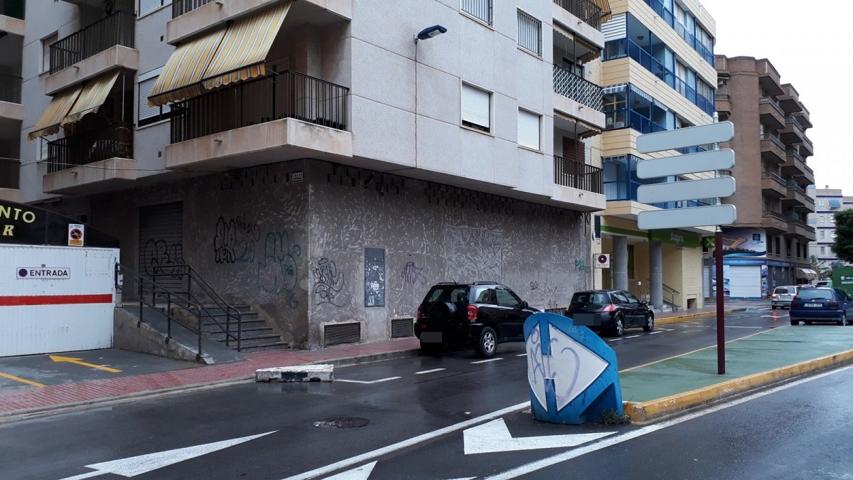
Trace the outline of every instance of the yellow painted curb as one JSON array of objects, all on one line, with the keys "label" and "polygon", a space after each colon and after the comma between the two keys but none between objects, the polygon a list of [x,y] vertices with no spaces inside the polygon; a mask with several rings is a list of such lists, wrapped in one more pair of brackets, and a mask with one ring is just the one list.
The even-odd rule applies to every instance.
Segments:
[{"label": "yellow painted curb", "polygon": [[[669,317],[657,318],[655,320],[655,325],[663,325],[681,323],[691,320],[701,318],[706,318],[715,316],[717,312],[699,312],[695,313]],[[737,313],[745,311],[745,309],[734,309],[730,310],[726,310],[725,314]]]},{"label": "yellow painted curb", "polygon": [[716,400],[772,384],[780,381],[853,362],[853,349],[843,352],[748,376],[734,379],[717,384],[686,392],[645,402],[623,402],[624,413],[630,417],[632,422],[641,424]]}]

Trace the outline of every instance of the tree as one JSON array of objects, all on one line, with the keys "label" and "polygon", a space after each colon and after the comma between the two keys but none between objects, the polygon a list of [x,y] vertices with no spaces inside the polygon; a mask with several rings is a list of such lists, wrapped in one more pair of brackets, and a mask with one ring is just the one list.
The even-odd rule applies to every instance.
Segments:
[{"label": "tree", "polygon": [[835,213],[834,217],[836,230],[836,236],[833,249],[838,258],[848,263],[853,263],[853,210],[844,210]]}]

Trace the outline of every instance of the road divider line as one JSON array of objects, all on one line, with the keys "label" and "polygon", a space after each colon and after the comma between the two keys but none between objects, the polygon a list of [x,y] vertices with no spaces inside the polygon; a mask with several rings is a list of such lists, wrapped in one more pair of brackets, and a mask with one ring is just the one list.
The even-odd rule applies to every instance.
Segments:
[{"label": "road divider line", "polygon": [[435,373],[446,370],[446,368],[436,368],[434,369],[426,370],[415,372],[416,375],[422,375],[426,374]]},{"label": "road divider line", "polygon": [[45,384],[24,378],[11,374],[0,372],[0,378],[5,378],[9,380],[28,385],[35,387],[41,388],[45,387]]},{"label": "road divider line", "polygon": [[623,338],[628,339],[638,338],[641,336],[639,335],[634,335],[625,337]]},{"label": "road divider line", "polygon": [[725,325],[725,328],[732,328],[751,329],[761,329],[765,327],[759,326],[751,326],[731,325]]},{"label": "road divider line", "polygon": [[653,331],[655,332],[650,332],[649,335],[654,335],[662,333],[665,333],[661,331]]},{"label": "road divider line", "polygon": [[471,364],[481,364],[494,362],[499,361],[504,359],[501,357],[495,357],[497,358],[493,358],[482,360],[476,361],[472,361]]},{"label": "road divider line", "polygon": [[390,377],[373,380],[368,381],[366,380],[339,379],[334,380],[337,382],[351,383],[358,384],[366,384],[366,385],[382,383],[395,380],[403,378],[399,376],[393,376],[395,377]]},{"label": "road divider line", "polygon": [[516,357],[525,357],[529,354],[525,353],[521,353],[523,354],[516,354]]}]

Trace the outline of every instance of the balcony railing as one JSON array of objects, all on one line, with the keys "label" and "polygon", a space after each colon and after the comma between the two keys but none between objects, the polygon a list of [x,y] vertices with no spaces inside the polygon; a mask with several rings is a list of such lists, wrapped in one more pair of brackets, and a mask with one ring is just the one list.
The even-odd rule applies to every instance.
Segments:
[{"label": "balcony railing", "polygon": [[206,4],[210,3],[214,0],[172,0],[172,18],[175,18],[198,8]]},{"label": "balcony railing", "polygon": [[135,16],[131,13],[118,11],[50,45],[50,73],[52,74],[105,50],[117,45],[134,48],[135,34]]},{"label": "balcony railing", "polygon": [[600,31],[602,12],[599,6],[590,0],[554,0],[554,3],[596,29]]},{"label": "balcony railing", "polygon": [[762,175],[763,178],[767,178],[774,181],[778,184],[783,187],[787,187],[787,183],[782,176],[774,172],[769,172],[765,171]]},{"label": "balcony railing", "polygon": [[292,118],[319,125],[346,131],[348,88],[295,72],[285,72],[264,77],[212,92],[172,105],[171,142],[176,143],[225,131],[286,118]]},{"label": "balcony railing", "polygon": [[602,87],[554,64],[553,69],[553,80],[555,92],[565,97],[575,100],[580,103],[597,111],[603,112],[603,104]]},{"label": "balcony railing", "polygon": [[605,111],[606,130],[611,130],[625,128],[632,128],[641,133],[652,133],[667,130],[665,126],[661,125],[632,109],[613,109]]},{"label": "balcony railing", "polygon": [[759,134],[759,139],[763,141],[768,141],[779,148],[785,151],[786,147],[779,137],[772,135],[766,134]]},{"label": "balcony railing", "polygon": [[52,173],[77,166],[113,158],[133,158],[132,126],[121,127],[77,135],[56,140],[47,143],[47,172]]},{"label": "balcony railing", "polygon": [[602,172],[600,168],[581,162],[565,158],[558,156],[554,156],[554,180],[555,184],[567,187],[575,188],[600,194],[603,193]]},{"label": "balcony railing", "polygon": [[14,189],[18,189],[19,187],[20,160],[16,158],[0,157],[0,188]]},{"label": "balcony railing", "polygon": [[22,81],[20,77],[4,74],[0,74],[0,101],[15,103],[21,103],[21,83]]}]

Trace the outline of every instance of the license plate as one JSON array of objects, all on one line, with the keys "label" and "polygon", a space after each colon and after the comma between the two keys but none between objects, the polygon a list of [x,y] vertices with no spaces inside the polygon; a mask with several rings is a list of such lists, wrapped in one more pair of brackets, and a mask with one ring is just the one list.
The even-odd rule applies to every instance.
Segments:
[{"label": "license plate", "polygon": [[442,343],[442,332],[422,332],[421,334],[420,341],[427,343]]},{"label": "license plate", "polygon": [[818,308],[822,307],[822,304],[816,303],[806,303],[804,306],[808,308]]}]

